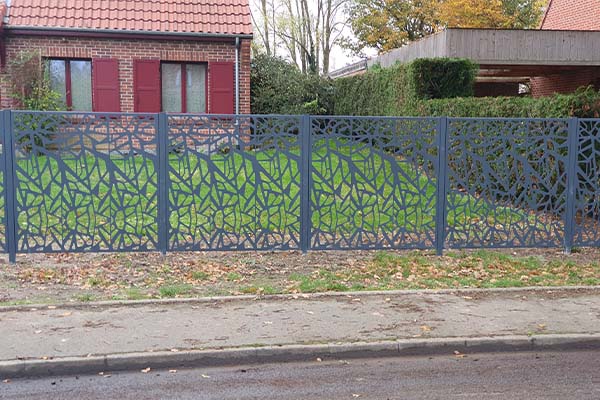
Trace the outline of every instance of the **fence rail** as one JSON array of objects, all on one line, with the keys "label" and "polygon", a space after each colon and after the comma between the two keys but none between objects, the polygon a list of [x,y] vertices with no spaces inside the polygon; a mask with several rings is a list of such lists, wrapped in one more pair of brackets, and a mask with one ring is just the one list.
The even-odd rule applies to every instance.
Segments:
[{"label": "fence rail", "polygon": [[436,249],[440,255],[444,248],[549,247],[600,246],[600,119],[507,119],[206,115],[8,111],[0,113],[2,132],[0,207],[0,249],[14,261],[17,253],[218,250]]}]

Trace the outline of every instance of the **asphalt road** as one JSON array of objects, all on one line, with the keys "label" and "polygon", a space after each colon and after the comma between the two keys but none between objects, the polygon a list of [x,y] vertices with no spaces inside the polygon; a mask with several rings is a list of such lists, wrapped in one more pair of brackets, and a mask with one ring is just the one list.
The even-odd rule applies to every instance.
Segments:
[{"label": "asphalt road", "polygon": [[302,363],[274,364],[256,366],[168,371],[131,372],[89,376],[15,380],[8,383],[0,383],[0,399],[60,399],[76,400],[111,399],[127,400],[132,399],[279,399],[447,399],[600,399],[600,351],[589,352],[476,354],[463,356],[409,357],[387,359],[345,360],[327,360]]}]

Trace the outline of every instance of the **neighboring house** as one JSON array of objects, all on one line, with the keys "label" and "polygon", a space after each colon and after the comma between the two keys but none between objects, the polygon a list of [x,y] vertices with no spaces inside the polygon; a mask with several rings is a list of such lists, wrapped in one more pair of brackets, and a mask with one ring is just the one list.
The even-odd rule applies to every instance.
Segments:
[{"label": "neighboring house", "polygon": [[600,0],[550,0],[540,30],[464,29],[450,28],[374,58],[347,66],[329,74],[333,78],[360,74],[375,65],[389,66],[397,62],[409,62],[415,59],[427,57],[456,57],[472,59],[481,66],[475,87],[475,96],[517,96],[523,88],[522,84],[528,84],[534,97],[573,92],[579,87],[591,85],[600,90]]},{"label": "neighboring house", "polygon": [[7,64],[21,52],[39,50],[48,65],[53,88],[58,92],[69,109],[80,111],[113,112],[177,112],[229,114],[250,112],[250,48],[252,29],[248,0],[12,0],[7,3],[0,1],[3,20],[1,31],[0,54],[2,62],[1,108],[13,108],[15,103],[11,96]]},{"label": "neighboring house", "polygon": [[[540,26],[541,30],[596,31],[600,31],[600,0],[550,0]],[[532,77],[531,82],[532,92],[538,96],[549,95],[556,93],[569,93],[582,86],[592,85],[600,90],[600,67],[592,67],[587,69],[573,70],[567,70],[555,75],[540,77]]]}]

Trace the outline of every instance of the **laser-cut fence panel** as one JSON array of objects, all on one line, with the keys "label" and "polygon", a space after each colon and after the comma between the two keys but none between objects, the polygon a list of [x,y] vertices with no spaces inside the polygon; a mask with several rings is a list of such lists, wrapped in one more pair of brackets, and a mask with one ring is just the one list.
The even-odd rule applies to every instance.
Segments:
[{"label": "laser-cut fence panel", "polygon": [[600,246],[600,119],[581,119],[578,124],[578,140],[579,144],[577,162],[577,182],[575,214],[575,233],[574,246]]},{"label": "laser-cut fence panel", "polygon": [[436,249],[439,253],[445,248],[547,247],[600,246],[600,119],[504,119],[213,115],[3,111],[0,121],[4,131],[0,155],[0,251],[8,252],[13,262],[17,253],[137,251],[231,250]]},{"label": "laser-cut fence panel", "polygon": [[44,112],[14,112],[12,126],[14,138],[14,155],[17,226],[17,248],[19,252],[94,251],[143,251],[156,249],[157,217],[156,143],[157,133],[155,115]]},{"label": "laser-cut fence panel", "polygon": [[311,236],[311,249],[426,248],[433,246],[435,239],[436,184],[437,174],[437,119],[386,118],[313,117],[311,127],[312,153],[310,198],[312,227]]},{"label": "laser-cut fence panel", "polygon": [[295,249],[299,247],[300,223],[300,148],[298,137],[300,130],[300,117],[240,116],[199,116],[171,115],[168,119],[169,143],[169,250],[240,250]]},{"label": "laser-cut fence panel", "polygon": [[449,119],[448,136],[448,161],[447,242],[450,247],[541,247],[562,246],[564,239],[564,215],[566,203],[568,148],[568,120],[498,119]]}]

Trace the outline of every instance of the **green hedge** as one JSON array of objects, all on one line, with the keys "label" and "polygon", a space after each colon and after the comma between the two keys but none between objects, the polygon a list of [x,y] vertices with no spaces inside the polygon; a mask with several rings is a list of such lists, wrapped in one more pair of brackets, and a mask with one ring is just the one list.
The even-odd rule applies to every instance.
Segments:
[{"label": "green hedge", "polygon": [[600,118],[600,92],[591,87],[577,89],[575,93],[567,95],[557,95],[539,98],[523,97],[499,97],[442,99],[423,101],[414,104],[399,115],[424,116],[477,117],[536,118],[562,118],[569,117],[592,118]]},{"label": "green hedge", "polygon": [[477,66],[468,60],[460,59],[436,58],[438,59],[420,59],[407,64],[398,64],[389,68],[375,67],[364,74],[346,78],[336,79],[335,84],[335,101],[334,110],[336,115],[400,115],[407,110],[414,109],[415,103],[420,100],[466,96],[472,96],[474,81],[477,71]]},{"label": "green hedge", "polygon": [[469,97],[474,95],[474,85],[478,70],[478,65],[467,59],[439,58],[424,58],[416,60],[406,65],[406,88],[410,97],[417,100],[442,99],[460,97]]},{"label": "green hedge", "polygon": [[258,54],[253,57],[251,65],[251,109],[254,114],[330,114],[334,112],[333,105],[334,88],[331,80],[317,75],[310,75],[302,74],[296,66],[289,62],[277,57],[268,56],[264,54]]}]

